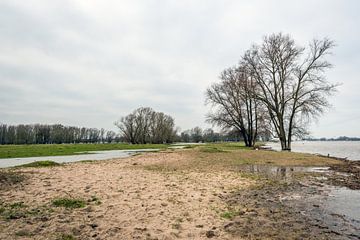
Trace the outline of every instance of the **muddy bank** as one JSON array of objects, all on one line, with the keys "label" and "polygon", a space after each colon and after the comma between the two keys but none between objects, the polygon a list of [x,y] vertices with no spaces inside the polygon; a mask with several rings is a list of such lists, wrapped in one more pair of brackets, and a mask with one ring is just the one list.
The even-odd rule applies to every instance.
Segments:
[{"label": "muddy bank", "polygon": [[[344,172],[354,171],[352,167],[345,165],[341,172],[336,172],[335,168],[281,167],[262,165],[239,166],[241,172],[255,174],[258,179],[258,185],[232,194],[225,194],[221,196],[227,204],[228,212],[227,216],[229,220],[224,226],[224,230],[232,234],[235,238],[240,236],[245,239],[360,239],[360,212],[359,191],[354,191],[344,187],[348,185],[353,181],[350,175]],[[333,181],[337,181],[340,185],[331,185]]]},{"label": "muddy bank", "polygon": [[343,173],[336,176],[329,177],[329,182],[333,185],[339,186],[343,186],[354,190],[360,190],[360,161],[344,161],[344,164],[338,165],[331,165],[330,169],[336,172],[341,173]]},{"label": "muddy bank", "polygon": [[355,226],[358,223],[345,219],[343,215],[333,213],[324,207],[322,198],[314,195],[319,194],[317,187],[305,186],[297,183],[293,183],[289,185],[266,187],[244,191],[240,193],[223,196],[228,205],[229,211],[234,215],[224,226],[225,231],[231,233],[234,237],[239,236],[245,239],[360,239],[359,228]]}]

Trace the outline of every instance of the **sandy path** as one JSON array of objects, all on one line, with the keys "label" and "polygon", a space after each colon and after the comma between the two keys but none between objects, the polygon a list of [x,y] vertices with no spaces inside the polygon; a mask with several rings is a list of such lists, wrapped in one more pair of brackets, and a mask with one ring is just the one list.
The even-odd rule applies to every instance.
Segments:
[{"label": "sandy path", "polygon": [[[214,239],[233,239],[222,229],[225,221],[219,214],[227,209],[224,202],[219,196],[224,193],[230,192],[237,188],[246,187],[250,184],[248,179],[240,178],[237,174],[227,171],[202,172],[197,171],[166,172],[147,170],[143,166],[154,164],[166,164],[174,161],[179,163],[189,156],[179,151],[166,153],[149,153],[125,159],[104,161],[93,163],[75,163],[59,167],[24,170],[33,172],[27,182],[18,188],[0,192],[0,198],[7,203],[22,201],[29,206],[48,206],[54,211],[42,218],[24,218],[8,221],[0,220],[0,239],[13,239],[17,231],[22,230],[31,233],[30,239],[53,239],[63,234],[70,234],[79,239],[206,239],[210,236]],[[102,202],[99,204],[89,204],[86,208],[74,209],[54,208],[51,204],[52,200],[59,197],[67,197],[89,199],[95,195]]]}]

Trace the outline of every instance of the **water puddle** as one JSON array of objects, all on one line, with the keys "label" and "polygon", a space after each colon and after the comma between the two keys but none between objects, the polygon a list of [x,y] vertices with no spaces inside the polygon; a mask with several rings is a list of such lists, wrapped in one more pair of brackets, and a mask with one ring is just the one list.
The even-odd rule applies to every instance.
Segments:
[{"label": "water puddle", "polygon": [[360,190],[351,190],[343,187],[341,188],[335,187],[331,187],[326,200],[323,207],[334,214],[340,215],[344,217],[350,221],[357,224],[360,229]]},{"label": "water puddle", "polygon": [[74,155],[60,156],[33,157],[21,158],[10,158],[0,159],[0,168],[12,167],[37,161],[41,161],[50,160],[59,163],[67,163],[88,160],[104,160],[116,158],[123,158],[128,157],[137,153],[144,152],[148,152],[157,151],[160,149],[138,149],[134,150],[118,150],[96,151],[90,151],[85,154]]},{"label": "water puddle", "polygon": [[303,194],[303,199],[294,204],[294,206],[302,206],[303,212],[310,218],[316,221],[318,225],[340,236],[344,237],[344,239],[360,239],[360,190],[353,190],[343,187],[337,187],[325,185],[321,189],[314,194],[306,193]]},{"label": "water puddle", "polygon": [[328,173],[330,172],[329,167],[285,167],[281,166],[263,165],[243,165],[238,167],[238,170],[241,171],[254,174],[258,174],[265,177],[269,178],[282,179],[286,180],[287,179],[291,179],[295,173]]}]

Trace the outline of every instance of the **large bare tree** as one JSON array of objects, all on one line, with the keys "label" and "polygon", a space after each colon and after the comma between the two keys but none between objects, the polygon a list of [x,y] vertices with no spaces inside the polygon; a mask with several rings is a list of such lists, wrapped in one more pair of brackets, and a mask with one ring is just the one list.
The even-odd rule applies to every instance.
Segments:
[{"label": "large bare tree", "polygon": [[291,142],[294,135],[300,135],[305,133],[308,121],[320,115],[329,104],[327,97],[333,93],[336,89],[337,84],[332,84],[327,81],[324,72],[332,66],[326,59],[334,45],[334,42],[326,38],[319,40],[314,40],[306,47],[299,47],[290,36],[280,33],[271,35],[265,37],[261,45],[254,45],[244,56],[243,60],[250,70],[252,75],[260,89],[256,94],[256,98],[266,106],[275,131],[281,143],[282,150],[291,150]]},{"label": "large bare tree", "polygon": [[161,112],[156,112],[152,109],[148,107],[141,107],[114,123],[120,129],[123,139],[127,142],[134,144],[159,143],[169,143],[174,141],[176,135],[175,122],[172,117]]},{"label": "large bare tree", "polygon": [[206,96],[206,103],[212,105],[212,111],[207,116],[207,121],[213,124],[221,127],[226,130],[237,129],[243,138],[246,146],[250,147],[254,146],[258,135],[259,121],[263,120],[264,115],[262,110],[260,101],[255,98],[254,94],[257,90],[257,83],[249,72],[247,67],[241,62],[239,66],[226,69],[220,74],[220,82],[214,83],[211,87],[207,89]]}]

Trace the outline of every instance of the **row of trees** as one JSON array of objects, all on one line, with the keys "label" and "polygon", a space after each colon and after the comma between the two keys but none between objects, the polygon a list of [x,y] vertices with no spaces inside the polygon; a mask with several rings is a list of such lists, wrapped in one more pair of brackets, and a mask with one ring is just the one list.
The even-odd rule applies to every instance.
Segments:
[{"label": "row of trees", "polygon": [[12,125],[0,124],[0,144],[45,144],[78,143],[91,143],[118,142],[121,140],[119,135],[112,131],[107,131],[103,129],[89,128],[82,127],[64,126],[60,124],[49,125],[43,124],[28,124]]},{"label": "row of trees", "polygon": [[291,150],[291,141],[294,136],[304,136],[309,121],[319,116],[329,104],[327,99],[336,89],[337,85],[329,83],[326,79],[324,73],[331,65],[326,59],[334,45],[333,41],[326,38],[321,40],[314,40],[306,47],[298,46],[290,36],[279,33],[264,37],[262,44],[255,44],[245,52],[237,66],[226,69],[220,74],[220,82],[214,84],[206,90],[206,102],[212,106],[212,110],[207,116],[207,121],[226,129],[237,129],[241,134],[247,146],[253,146],[259,134],[270,132],[279,139],[283,150]]},{"label": "row of trees", "polygon": [[124,141],[134,144],[159,143],[170,143],[175,141],[177,131],[175,127],[175,122],[172,117],[161,112],[157,112],[152,109],[148,107],[141,107],[114,123],[120,129],[121,135]]},{"label": "row of trees", "polygon": [[[74,143],[107,143],[118,142],[141,143],[160,143],[183,142],[209,142],[232,141],[238,141],[243,140],[236,130],[219,133],[210,128],[203,130],[199,127],[186,130],[178,134],[174,126],[172,118],[162,113],[151,112],[154,116],[148,119],[149,108],[139,108],[129,115],[123,118],[123,122],[119,121],[115,124],[123,129],[119,135],[112,131],[107,131],[103,129],[89,128],[82,128],[70,126],[64,126],[60,124],[49,125],[43,124],[28,124],[12,125],[0,124],[0,145],[7,144],[51,144]],[[137,118],[128,117],[134,113]]]},{"label": "row of trees", "polygon": [[230,141],[235,142],[244,140],[241,135],[237,130],[238,129],[232,129],[229,131],[215,132],[212,128],[208,128],[204,130],[203,131],[200,127],[196,127],[191,129],[183,131],[178,137],[177,141],[182,142],[195,142],[193,143],[202,142],[223,142]]},{"label": "row of trees", "polygon": [[161,112],[157,112],[148,107],[140,107],[128,115],[123,117],[114,124],[120,129],[121,135],[121,139],[126,142],[134,144],[159,143],[186,142],[208,142],[231,141],[240,141],[242,139],[239,133],[236,129],[219,133],[210,128],[203,130],[199,127],[195,127],[191,129],[178,133],[180,131],[175,127],[175,123],[172,117]]}]

